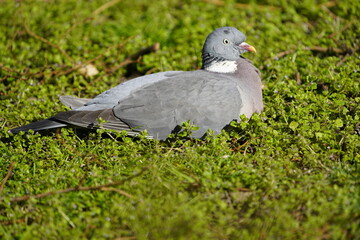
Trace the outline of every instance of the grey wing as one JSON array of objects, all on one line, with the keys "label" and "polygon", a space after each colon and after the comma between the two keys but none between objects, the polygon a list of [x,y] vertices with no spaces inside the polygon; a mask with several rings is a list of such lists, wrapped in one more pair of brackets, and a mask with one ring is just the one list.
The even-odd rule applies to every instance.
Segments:
[{"label": "grey wing", "polygon": [[81,107],[93,99],[84,98],[80,98],[73,96],[59,96],[60,101],[66,106],[72,109],[76,109],[80,107]]},{"label": "grey wing", "polygon": [[[25,132],[31,130],[37,131],[55,128],[64,127],[70,125],[86,128],[95,129],[100,128],[117,130],[118,131],[126,130],[129,135],[137,135],[139,132],[139,130],[132,130],[129,125],[125,123],[115,116],[112,109],[103,109],[105,110],[89,111],[79,111],[75,110],[63,112],[61,112],[50,118],[31,123],[27,125],[16,128],[8,130],[13,133],[17,133],[21,131]],[[104,122],[99,121],[100,117]]]},{"label": "grey wing", "polygon": [[100,94],[86,103],[82,106],[75,110],[82,111],[95,111],[100,110],[109,109],[117,105],[119,101],[128,97],[132,92],[142,88],[146,85],[148,85],[165,80],[168,74],[176,74],[182,71],[171,71],[167,72],[161,72],[148,75],[129,80],[118,85]]},{"label": "grey wing", "polygon": [[35,122],[9,130],[9,132],[13,133],[17,133],[21,131],[26,132],[30,130],[37,131],[50,129],[64,127],[68,125],[65,123],[60,122],[52,118],[48,118],[50,119],[46,119]]},{"label": "grey wing", "polygon": [[200,137],[209,129],[211,129],[218,133],[231,121],[239,118],[240,112],[242,105],[240,94],[235,79],[227,75],[207,72],[202,70],[197,71],[174,74],[167,79],[163,81],[152,84],[132,93],[128,98],[122,100],[118,105],[114,107],[114,115],[133,128],[140,130],[146,129],[154,138],[164,139],[172,132],[175,127],[185,121],[189,120],[201,129],[195,131],[193,136]]},{"label": "grey wing", "polygon": [[[85,128],[95,129],[98,128],[110,129],[119,131],[126,130],[129,135],[137,135],[140,131],[134,131],[130,128],[128,124],[125,123],[115,116],[112,109],[103,109],[105,110],[89,111],[72,111],[60,112],[51,118],[55,120],[64,123]],[[100,123],[99,119],[100,118],[105,121]]]}]

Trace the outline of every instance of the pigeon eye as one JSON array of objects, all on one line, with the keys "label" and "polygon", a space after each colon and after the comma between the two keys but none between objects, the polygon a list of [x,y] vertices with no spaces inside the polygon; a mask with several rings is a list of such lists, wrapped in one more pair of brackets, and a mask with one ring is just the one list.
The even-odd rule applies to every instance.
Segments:
[{"label": "pigeon eye", "polygon": [[223,42],[225,44],[229,44],[231,42],[227,39],[224,39]]}]

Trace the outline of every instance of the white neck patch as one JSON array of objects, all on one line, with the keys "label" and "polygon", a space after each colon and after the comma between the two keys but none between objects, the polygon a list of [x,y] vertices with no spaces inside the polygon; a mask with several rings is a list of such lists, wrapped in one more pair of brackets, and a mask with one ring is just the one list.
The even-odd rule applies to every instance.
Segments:
[{"label": "white neck patch", "polygon": [[237,66],[236,61],[222,61],[218,62],[215,62],[213,63],[209,66],[205,68],[205,70],[213,72],[224,73],[233,73],[237,70]]}]

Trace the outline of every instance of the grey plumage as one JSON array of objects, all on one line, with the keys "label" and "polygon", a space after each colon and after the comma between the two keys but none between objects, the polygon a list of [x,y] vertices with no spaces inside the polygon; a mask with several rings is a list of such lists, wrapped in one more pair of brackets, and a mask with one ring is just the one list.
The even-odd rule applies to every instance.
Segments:
[{"label": "grey plumage", "polygon": [[60,101],[66,106],[72,109],[75,109],[83,106],[87,103],[93,99],[83,98],[79,98],[72,96],[59,96]]},{"label": "grey plumage", "polygon": [[[203,47],[203,66],[201,70],[185,72],[181,71],[163,72],[140,77],[121,84],[99,95],[93,99],[84,99],[68,96],[59,97],[62,102],[73,110],[59,113],[53,117],[10,130],[14,133],[31,129],[35,131],[72,125],[87,128],[100,128],[128,131],[129,135],[135,135],[144,130],[148,132],[150,137],[164,139],[173,131],[175,127],[188,120],[200,127],[193,133],[193,137],[202,137],[208,129],[212,129],[217,135],[228,124],[233,120],[239,120],[239,116],[244,113],[248,118],[255,112],[261,112],[263,108],[260,75],[259,71],[253,66],[252,62],[240,56],[245,51],[255,51],[253,47],[245,43],[245,35],[234,28],[224,27],[216,30],[209,35]],[[105,120],[99,124],[98,118]]]}]

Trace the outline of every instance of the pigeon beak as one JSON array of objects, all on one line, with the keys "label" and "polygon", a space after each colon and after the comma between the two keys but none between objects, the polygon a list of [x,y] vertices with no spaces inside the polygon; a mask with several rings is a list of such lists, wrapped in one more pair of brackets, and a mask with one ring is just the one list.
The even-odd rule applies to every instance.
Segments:
[{"label": "pigeon beak", "polygon": [[247,42],[243,42],[239,45],[240,49],[247,51],[256,53],[256,49],[252,46],[246,43]]}]

